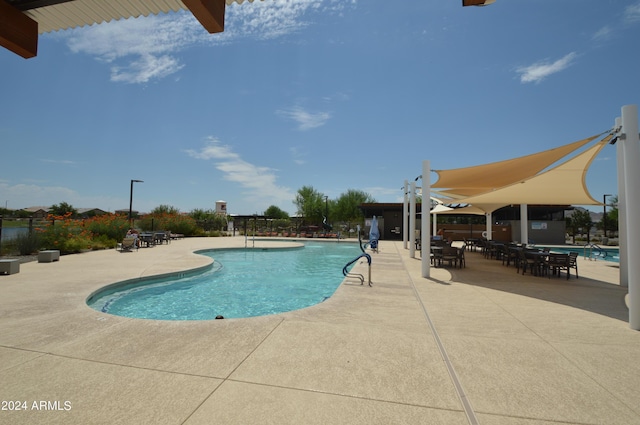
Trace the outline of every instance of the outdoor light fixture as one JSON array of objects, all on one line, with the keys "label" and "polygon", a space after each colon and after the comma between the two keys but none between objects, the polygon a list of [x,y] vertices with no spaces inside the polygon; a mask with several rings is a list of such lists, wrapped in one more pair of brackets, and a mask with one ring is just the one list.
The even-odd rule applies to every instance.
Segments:
[{"label": "outdoor light fixture", "polygon": [[129,221],[131,228],[132,226],[132,209],[133,189],[133,184],[137,182],[144,182],[141,180],[136,180],[132,179],[131,181],[130,192],[130,197],[129,216]]},{"label": "outdoor light fixture", "polygon": [[463,3],[463,7],[468,6],[485,6],[491,4],[495,2],[495,0],[463,0],[462,3]]}]

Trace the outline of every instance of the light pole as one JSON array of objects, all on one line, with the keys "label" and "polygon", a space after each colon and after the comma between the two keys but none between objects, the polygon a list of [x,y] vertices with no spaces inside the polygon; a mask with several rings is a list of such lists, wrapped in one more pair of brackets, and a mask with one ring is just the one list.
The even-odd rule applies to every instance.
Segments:
[{"label": "light pole", "polygon": [[610,194],[604,194],[603,197],[603,231],[605,239],[607,235],[606,232],[606,218],[607,220],[606,211],[606,198],[609,196],[613,196]]},{"label": "light pole", "polygon": [[139,182],[144,182],[141,180],[136,180],[132,179],[131,181],[130,190],[130,196],[129,215],[129,219],[130,227],[132,227],[132,209],[133,191],[133,187],[134,183]]}]

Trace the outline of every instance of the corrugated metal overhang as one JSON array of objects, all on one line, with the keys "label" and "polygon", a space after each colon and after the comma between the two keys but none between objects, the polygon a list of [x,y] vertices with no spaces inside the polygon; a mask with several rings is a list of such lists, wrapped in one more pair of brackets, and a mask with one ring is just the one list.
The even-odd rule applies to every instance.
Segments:
[{"label": "corrugated metal overhang", "polygon": [[[61,30],[134,17],[146,16],[179,11],[188,9],[181,0],[146,0],[142,1],[128,0],[75,0],[62,2],[50,1],[9,0],[8,3],[24,11],[23,13],[38,22],[38,32],[41,34],[53,31]],[[251,2],[255,0],[225,0],[227,5],[234,3],[242,4],[246,1]],[[34,8],[30,8],[30,5],[44,4],[44,6]]]}]

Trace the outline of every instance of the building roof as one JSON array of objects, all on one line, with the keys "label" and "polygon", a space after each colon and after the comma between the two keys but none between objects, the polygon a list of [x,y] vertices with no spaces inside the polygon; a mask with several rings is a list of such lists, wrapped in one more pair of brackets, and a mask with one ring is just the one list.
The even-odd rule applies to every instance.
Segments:
[{"label": "building roof", "polygon": [[209,33],[215,33],[224,31],[225,6],[235,3],[253,2],[254,0],[166,0],[0,0],[0,45],[26,58],[34,57],[37,53],[37,38],[38,34],[108,22],[115,20],[189,10]]}]

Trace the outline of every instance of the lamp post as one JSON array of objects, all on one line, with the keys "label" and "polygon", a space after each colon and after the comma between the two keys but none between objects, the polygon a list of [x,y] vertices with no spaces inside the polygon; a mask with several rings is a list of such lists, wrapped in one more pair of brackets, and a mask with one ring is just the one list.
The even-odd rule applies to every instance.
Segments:
[{"label": "lamp post", "polygon": [[607,235],[606,232],[606,222],[607,218],[606,213],[606,198],[609,196],[613,196],[610,194],[604,194],[603,197],[603,231],[605,239]]},{"label": "lamp post", "polygon": [[144,182],[141,180],[136,180],[132,179],[131,181],[130,190],[130,196],[129,215],[129,219],[130,227],[132,227],[132,209],[133,191],[133,187],[134,183],[139,182]]}]

